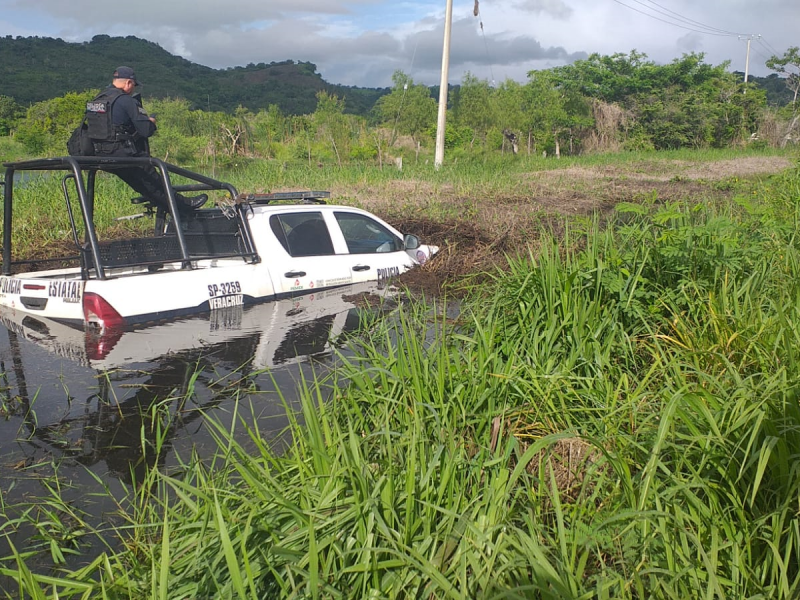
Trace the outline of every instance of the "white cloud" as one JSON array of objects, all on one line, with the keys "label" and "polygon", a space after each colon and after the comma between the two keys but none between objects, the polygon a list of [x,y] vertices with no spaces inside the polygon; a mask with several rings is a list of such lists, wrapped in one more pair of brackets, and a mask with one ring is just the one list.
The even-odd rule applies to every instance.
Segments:
[{"label": "white cloud", "polygon": [[[95,34],[132,35],[158,43],[171,52],[201,64],[217,68],[290,59],[314,62],[326,81],[351,85],[390,86],[392,72],[400,68],[422,83],[437,84],[439,79],[445,0],[422,0],[390,3],[385,0],[228,0],[224,3],[203,0],[137,1],[98,10],[96,0],[0,0],[0,35],[48,35],[74,41],[88,40]],[[744,70],[746,43],[735,36],[709,35],[707,26],[726,31],[762,34],[751,43],[751,73],[764,75],[769,72],[762,64],[770,55],[800,43],[796,30],[800,19],[800,3],[796,0],[709,0],[702,4],[685,0],[661,1],[643,0],[483,0],[476,19],[471,1],[454,5],[450,82],[459,82],[467,70],[481,79],[525,79],[527,71],[563,64],[591,53],[611,54],[636,49],[657,62],[667,63],[687,52],[705,52],[707,61],[715,65],[730,60],[732,69]],[[680,27],[662,21],[679,22]]]},{"label": "white cloud", "polygon": [[567,19],[573,15],[573,9],[567,4],[561,0],[521,0],[515,4],[515,7],[524,12],[530,12],[536,14],[546,14],[559,19]]}]

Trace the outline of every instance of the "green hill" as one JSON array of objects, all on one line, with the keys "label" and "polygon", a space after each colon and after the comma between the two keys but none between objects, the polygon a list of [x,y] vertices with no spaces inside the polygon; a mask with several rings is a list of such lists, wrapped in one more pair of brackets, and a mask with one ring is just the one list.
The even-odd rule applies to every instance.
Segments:
[{"label": "green hill", "polygon": [[[785,79],[776,73],[773,73],[765,77],[749,75],[748,81],[765,90],[768,104],[772,106],[784,106],[791,103],[792,99],[792,93],[787,85]],[[738,71],[733,73],[743,79],[745,73]]]},{"label": "green hill", "polygon": [[132,65],[143,83],[143,95],[153,97],[183,97],[198,108],[231,112],[241,105],[255,111],[275,104],[286,114],[307,114],[315,111],[317,91],[325,90],[345,99],[345,112],[365,115],[381,95],[388,93],[388,89],[360,88],[330,84],[324,81],[313,63],[288,60],[226,69],[212,69],[171,54],[156,44],[133,36],[117,37],[98,35],[88,42],[74,43],[47,37],[0,37],[0,95],[10,96],[23,106],[69,93],[102,88],[110,82],[110,75],[118,65]]}]

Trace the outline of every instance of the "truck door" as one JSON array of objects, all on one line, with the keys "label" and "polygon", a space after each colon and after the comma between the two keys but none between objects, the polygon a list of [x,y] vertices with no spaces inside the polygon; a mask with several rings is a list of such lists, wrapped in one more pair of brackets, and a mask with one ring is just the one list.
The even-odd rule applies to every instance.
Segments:
[{"label": "truck door", "polygon": [[279,213],[270,216],[270,227],[285,252],[280,256],[265,257],[270,261],[270,270],[276,292],[284,297],[352,283],[353,279],[346,255],[336,254],[328,227],[321,211],[303,211]]},{"label": "truck door", "polygon": [[337,210],[334,215],[348,249],[354,282],[372,281],[385,282],[399,275],[412,266],[416,264],[406,251],[401,237],[384,224],[368,215],[357,212]]}]

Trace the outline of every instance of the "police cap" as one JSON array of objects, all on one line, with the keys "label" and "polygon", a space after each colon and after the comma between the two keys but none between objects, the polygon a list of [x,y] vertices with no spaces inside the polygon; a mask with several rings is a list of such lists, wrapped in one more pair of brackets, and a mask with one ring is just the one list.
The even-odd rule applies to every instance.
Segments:
[{"label": "police cap", "polygon": [[134,71],[131,67],[123,66],[119,66],[114,72],[112,77],[115,79],[132,79],[137,86],[139,83],[135,75]]}]

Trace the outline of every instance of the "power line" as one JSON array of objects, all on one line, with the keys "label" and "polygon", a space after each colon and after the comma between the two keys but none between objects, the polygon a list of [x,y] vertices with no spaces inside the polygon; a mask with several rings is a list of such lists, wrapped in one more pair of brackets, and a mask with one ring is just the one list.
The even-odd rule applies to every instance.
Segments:
[{"label": "power line", "polygon": [[766,43],[764,42],[760,39],[757,39],[758,43],[762,46],[762,48],[774,55],[778,56],[779,53],[777,52]]},{"label": "power line", "polygon": [[[772,53],[773,57],[781,58],[781,53],[777,51],[774,47],[765,41],[761,42],[763,47]],[[797,69],[797,67],[791,63],[786,65],[786,69]],[[800,69],[797,70],[800,72]]]},{"label": "power line", "polygon": [[[774,57],[781,58],[781,53],[779,52],[772,46],[766,42],[763,42],[762,45],[764,48],[771,52]],[[791,72],[790,69],[797,69],[800,74],[800,69],[793,64],[790,63],[785,65],[785,67],[787,74],[797,76],[797,74]]]},{"label": "power line", "polygon": [[753,48],[753,52],[762,58],[765,62],[769,60],[770,57],[766,56],[763,54],[757,49]]},{"label": "power line", "polygon": [[688,24],[693,24],[718,33],[725,34],[733,36],[738,35],[744,35],[744,34],[733,32],[707,25],[695,20],[686,17],[659,4],[653,0],[645,0],[648,2],[656,6],[673,15],[680,20]]},{"label": "power line", "polygon": [[760,40],[759,43],[765,47],[765,48],[777,56],[779,53],[773,46],[764,40]]},{"label": "power line", "polygon": [[[713,35],[721,37],[737,37],[748,40],[748,60],[751,47],[750,42],[754,39],[766,50],[776,56],[781,54],[759,35],[739,33],[711,26],[689,18],[660,4],[654,0],[630,0],[652,12],[646,12],[624,3],[620,0],[614,0],[617,4],[661,22],[687,30],[708,35]],[[770,59],[757,50],[752,50],[766,62]],[[663,15],[666,19],[661,18],[651,13]],[[653,6],[644,3],[648,3]]]},{"label": "power line", "polygon": [[764,40],[759,40],[759,43],[766,49],[774,55],[779,57],[781,53],[774,48],[774,47]]},{"label": "power line", "polygon": [[[620,0],[614,0],[616,3],[657,21],[661,21],[663,23],[698,33],[702,33],[706,35],[714,35],[720,37],[735,37],[741,34],[731,33],[716,33],[708,30],[698,29],[663,19],[632,6],[626,4]],[[652,10],[654,10],[638,0],[632,0],[635,2]]]}]

